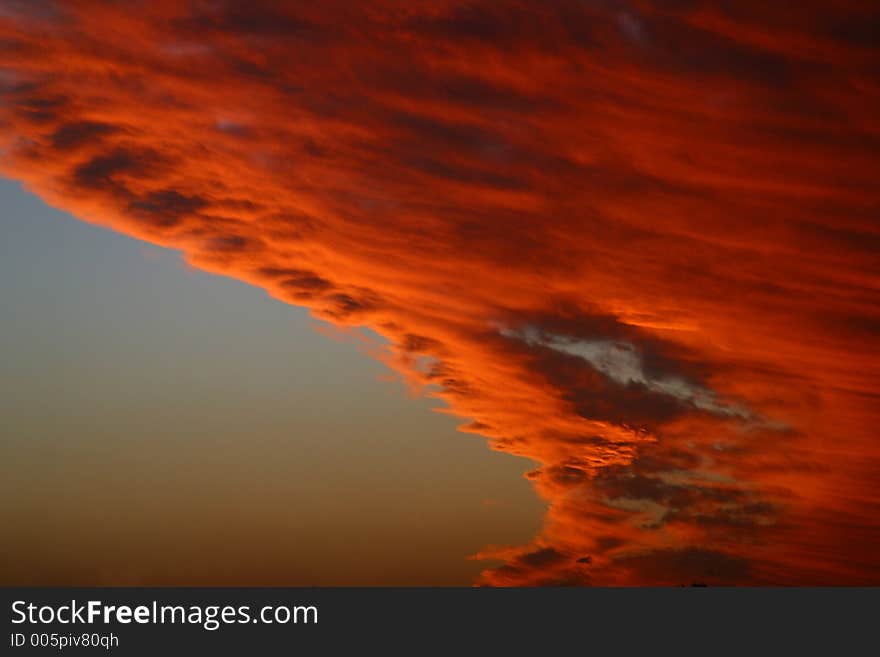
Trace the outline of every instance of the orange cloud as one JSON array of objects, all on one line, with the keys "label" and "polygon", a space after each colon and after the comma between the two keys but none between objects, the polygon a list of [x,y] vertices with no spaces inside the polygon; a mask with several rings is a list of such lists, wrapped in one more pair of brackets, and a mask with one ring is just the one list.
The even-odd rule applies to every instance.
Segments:
[{"label": "orange cloud", "polygon": [[880,583],[878,400],[878,188],[878,49],[869,34],[879,17],[869,3],[804,3],[794,15],[763,3],[556,2],[319,3],[141,2],[8,2],[0,14],[0,135],[4,172],[79,218],[180,251],[198,268],[249,282],[334,324],[371,327],[390,341],[384,359],[423,392],[440,398],[496,449],[530,458],[539,465],[528,476],[549,506],[545,527],[530,547],[490,549],[480,556],[506,560],[480,578],[485,584]]}]

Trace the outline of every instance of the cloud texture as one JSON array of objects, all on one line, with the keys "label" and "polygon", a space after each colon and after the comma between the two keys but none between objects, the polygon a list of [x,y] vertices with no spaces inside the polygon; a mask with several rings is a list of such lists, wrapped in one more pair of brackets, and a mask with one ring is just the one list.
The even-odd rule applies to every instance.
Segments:
[{"label": "cloud texture", "polygon": [[3,172],[79,218],[178,250],[196,267],[251,283],[332,323],[369,327],[390,341],[383,358],[423,393],[436,396],[494,448],[533,459],[537,467],[527,475],[549,507],[543,529],[530,546],[489,548],[480,557],[503,560],[479,580],[489,585],[751,583],[880,585],[880,466],[878,436],[880,281],[880,56],[876,2],[763,3],[759,2],[478,1],[474,2],[118,2],[5,2],[0,13],[0,142]]}]

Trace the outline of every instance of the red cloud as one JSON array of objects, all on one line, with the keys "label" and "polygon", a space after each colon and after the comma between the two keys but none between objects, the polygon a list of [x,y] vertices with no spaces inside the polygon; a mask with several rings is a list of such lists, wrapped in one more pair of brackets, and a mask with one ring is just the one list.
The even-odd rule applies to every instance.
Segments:
[{"label": "red cloud", "polygon": [[550,506],[545,527],[530,547],[486,551],[507,561],[481,578],[487,584],[880,583],[878,507],[878,181],[878,50],[867,29],[879,19],[860,3],[807,3],[794,15],[755,1],[725,11],[711,3],[431,3],[293,3],[153,2],[138,6],[86,1],[14,3],[0,15],[0,128],[6,173],[80,218],[181,251],[199,268],[247,281],[332,323],[369,326],[390,340],[387,361],[498,448],[538,462],[530,477]]}]

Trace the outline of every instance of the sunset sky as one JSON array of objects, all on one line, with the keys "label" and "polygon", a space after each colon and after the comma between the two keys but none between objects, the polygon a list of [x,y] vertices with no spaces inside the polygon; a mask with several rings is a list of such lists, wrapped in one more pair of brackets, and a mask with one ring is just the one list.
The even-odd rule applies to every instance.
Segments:
[{"label": "sunset sky", "polygon": [[3,479],[4,581],[11,583],[485,584],[489,585],[880,584],[880,118],[880,14],[876,2],[567,1],[299,2],[11,0],[0,6],[0,149],[2,228]]}]

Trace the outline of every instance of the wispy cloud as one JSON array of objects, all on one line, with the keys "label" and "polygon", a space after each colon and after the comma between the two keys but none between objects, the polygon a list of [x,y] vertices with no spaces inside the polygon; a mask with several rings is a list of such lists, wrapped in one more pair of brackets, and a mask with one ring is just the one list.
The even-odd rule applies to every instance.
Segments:
[{"label": "wispy cloud", "polygon": [[502,335],[518,338],[533,346],[545,346],[580,358],[621,386],[641,386],[651,391],[670,396],[684,404],[720,416],[735,417],[744,420],[754,419],[753,414],[746,408],[737,404],[720,401],[712,390],[678,376],[659,373],[655,374],[646,371],[642,357],[636,346],[628,342],[608,339],[579,340],[551,334],[543,334],[532,326],[517,331],[501,328]]}]

